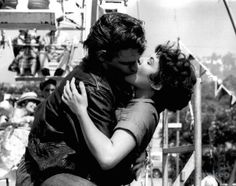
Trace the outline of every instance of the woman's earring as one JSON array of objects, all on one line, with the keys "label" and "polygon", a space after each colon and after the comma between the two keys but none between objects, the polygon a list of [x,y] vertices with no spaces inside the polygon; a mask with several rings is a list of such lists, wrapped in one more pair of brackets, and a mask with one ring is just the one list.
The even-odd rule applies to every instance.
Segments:
[{"label": "woman's earring", "polygon": [[158,84],[151,84],[151,86],[154,90],[159,91],[162,87],[162,85]]}]

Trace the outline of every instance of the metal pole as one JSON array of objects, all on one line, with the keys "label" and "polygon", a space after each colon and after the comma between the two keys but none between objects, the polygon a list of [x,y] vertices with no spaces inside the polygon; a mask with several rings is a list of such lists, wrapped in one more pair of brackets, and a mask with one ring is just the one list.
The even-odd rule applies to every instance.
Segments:
[{"label": "metal pole", "polygon": [[152,140],[149,144],[148,158],[149,170],[150,172],[151,186],[154,186],[153,177],[153,165],[151,155],[151,151],[153,147],[153,142]]},{"label": "metal pole", "polygon": [[149,170],[148,165],[145,165],[145,186],[148,186],[148,178]]},{"label": "metal pole", "polygon": [[98,2],[97,1],[99,0],[92,0],[91,9],[91,26],[93,26],[93,24],[97,21],[98,17],[97,13],[98,7]]},{"label": "metal pole", "polygon": [[230,9],[226,1],[227,0],[223,0],[225,6],[228,14],[230,18],[230,20],[232,24],[235,34],[236,34],[236,29],[232,15],[230,11]]},{"label": "metal pole", "polygon": [[199,74],[197,80],[195,88],[195,114],[196,118],[194,128],[195,136],[194,134],[195,150],[195,186],[201,186],[201,181],[202,177],[201,173],[202,165],[202,136],[201,117],[201,80],[200,76],[201,66],[200,67]]},{"label": "metal pole", "polygon": [[140,18],[140,11],[139,0],[136,1],[137,5],[137,16],[139,20]]},{"label": "metal pole", "polygon": [[[176,156],[176,179],[178,177],[179,171],[179,153],[177,153]],[[178,147],[180,142],[180,138],[179,140],[180,137],[180,134],[179,129],[177,129],[176,134],[176,147]],[[177,116],[176,122],[179,123],[180,123],[180,111],[177,111],[176,115],[177,114],[176,118]]]},{"label": "metal pole", "polygon": [[[168,111],[166,110],[164,111],[162,116],[163,116],[162,120],[163,126],[162,125],[163,129],[163,148],[168,148]],[[163,154],[163,158],[162,167],[163,173],[162,186],[168,186],[168,154],[164,153]]]}]

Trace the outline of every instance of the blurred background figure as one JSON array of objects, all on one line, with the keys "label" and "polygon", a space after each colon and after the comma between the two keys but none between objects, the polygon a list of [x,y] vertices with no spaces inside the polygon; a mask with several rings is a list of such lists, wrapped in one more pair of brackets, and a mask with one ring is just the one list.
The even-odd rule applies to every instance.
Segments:
[{"label": "blurred background figure", "polygon": [[46,80],[41,82],[40,84],[40,88],[42,95],[42,96],[45,100],[55,89],[57,85],[57,81],[54,79],[50,78]]},{"label": "blurred background figure", "polygon": [[12,42],[13,48],[13,52],[15,57],[10,65],[9,64],[8,70],[13,72],[17,72],[17,75],[24,76],[24,75],[28,75],[35,76],[40,67],[39,58],[38,59],[39,42],[40,36],[37,36],[37,31],[35,28],[33,31],[25,30],[19,30],[19,32],[18,36],[13,39]]},{"label": "blurred background figure", "polygon": [[13,110],[13,106],[8,100],[4,100],[0,102],[0,127],[1,125],[2,124],[8,122],[12,114]]},{"label": "blurred background figure", "polygon": [[12,116],[14,108],[14,105],[16,101],[16,98],[13,98],[11,94],[5,93],[1,102],[0,103],[0,126],[5,123],[9,121],[9,120]]},{"label": "blurred background figure", "polygon": [[40,102],[40,100],[35,92],[26,92],[25,94],[24,92],[16,103],[16,107],[14,109],[12,118],[10,118],[10,122],[20,126],[30,127],[30,126],[34,119],[34,117],[33,115],[36,107]]},{"label": "blurred background figure", "polygon": [[33,116],[35,109],[40,102],[40,100],[35,92],[24,92],[15,104],[14,111],[13,109],[12,117],[9,118],[8,122],[1,126],[0,139],[0,165],[1,169],[0,172],[3,171],[6,173],[14,171],[18,164],[25,151],[25,147],[27,146],[28,142],[28,137],[32,123],[35,117]]},{"label": "blurred background figure", "polygon": [[220,186],[220,184],[216,177],[213,175],[207,175],[206,178],[205,176],[201,182],[201,186]]},{"label": "blurred background figure", "polygon": [[[66,33],[63,33],[59,30],[51,30],[43,37],[41,38],[39,42],[41,47],[39,53],[39,60],[41,68],[41,72],[43,76],[48,76],[52,75],[57,76],[62,76],[64,73],[67,67],[67,65],[69,61],[71,49],[71,44],[68,38]],[[50,74],[50,66],[54,68],[54,74]]]}]

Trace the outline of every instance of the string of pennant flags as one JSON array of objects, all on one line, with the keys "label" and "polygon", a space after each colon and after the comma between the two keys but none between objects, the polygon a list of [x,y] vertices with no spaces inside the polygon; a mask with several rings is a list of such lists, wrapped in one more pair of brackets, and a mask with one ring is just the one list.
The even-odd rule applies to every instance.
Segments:
[{"label": "string of pennant flags", "polygon": [[219,99],[225,95],[228,95],[230,98],[230,107],[231,107],[236,104],[236,97],[233,91],[230,90],[223,85],[222,80],[217,77],[218,76],[213,75],[207,67],[195,56],[193,54],[180,40],[178,37],[178,44],[181,50],[191,58],[199,64],[200,76],[201,78],[204,74],[205,75],[211,80],[214,81],[214,93],[215,97],[219,97],[217,98]]}]

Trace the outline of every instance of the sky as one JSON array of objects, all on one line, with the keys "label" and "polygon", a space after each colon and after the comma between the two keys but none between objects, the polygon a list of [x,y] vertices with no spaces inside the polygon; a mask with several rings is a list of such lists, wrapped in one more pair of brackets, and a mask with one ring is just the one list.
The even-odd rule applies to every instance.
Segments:
[{"label": "sky", "polygon": [[[233,29],[229,16],[224,5],[223,0],[140,0],[133,3],[128,12],[134,15],[145,21],[146,32],[148,44],[146,52],[147,55],[152,52],[157,44],[169,40],[175,40],[179,37],[181,41],[191,52],[200,57],[210,55],[215,52],[223,55],[228,52],[236,52],[236,34]],[[233,14],[236,10],[236,1],[228,0],[228,4],[235,22],[236,20],[236,15]]]},{"label": "sky", "polygon": [[[172,40],[177,41],[178,37],[186,48],[196,56],[200,57],[209,56],[213,53],[224,55],[229,52],[236,53],[236,35],[233,29],[233,27],[225,7],[223,0],[128,0],[127,13],[144,21],[145,22],[145,26],[147,42],[147,48],[143,56],[150,56],[154,51],[155,46],[168,40]],[[1,63],[0,68],[0,82],[6,82],[15,83],[15,73],[7,71],[7,69],[13,57],[11,52],[8,47],[4,50],[0,49],[0,59]],[[236,21],[236,15],[233,13],[236,12],[236,0],[227,0],[228,4],[230,8],[234,21]],[[12,36],[17,33],[17,30],[13,31],[6,31],[7,36]]]}]

